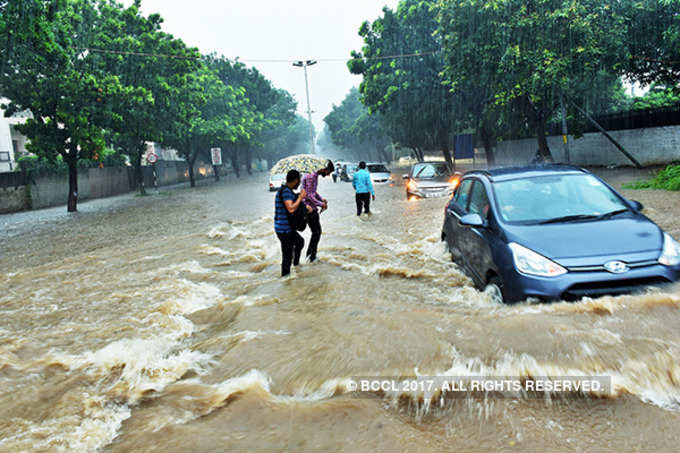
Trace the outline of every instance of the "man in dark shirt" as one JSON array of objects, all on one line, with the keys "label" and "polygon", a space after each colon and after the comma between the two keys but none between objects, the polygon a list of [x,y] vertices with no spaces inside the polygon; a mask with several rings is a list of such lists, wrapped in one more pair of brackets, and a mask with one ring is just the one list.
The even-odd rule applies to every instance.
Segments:
[{"label": "man in dark shirt", "polygon": [[282,276],[286,276],[290,274],[291,263],[297,266],[299,263],[302,249],[304,246],[304,240],[297,231],[290,226],[288,219],[288,213],[294,213],[306,195],[304,188],[298,196],[292,191],[300,185],[300,173],[296,170],[291,170],[287,173],[286,182],[279,190],[275,198],[275,210],[274,225],[277,236],[281,243],[282,257]]}]

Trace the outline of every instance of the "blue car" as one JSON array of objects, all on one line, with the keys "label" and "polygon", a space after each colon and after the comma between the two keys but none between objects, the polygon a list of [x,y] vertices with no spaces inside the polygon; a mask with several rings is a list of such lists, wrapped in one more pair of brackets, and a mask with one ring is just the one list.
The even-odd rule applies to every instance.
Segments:
[{"label": "blue car", "polygon": [[680,244],[640,212],[643,205],[626,199],[598,177],[583,169],[564,164],[466,172],[446,208],[442,236],[448,245],[453,260],[463,267],[479,288],[487,290],[495,301],[509,303],[532,299],[545,301],[566,300],[630,293],[641,287],[671,283],[680,279]]}]

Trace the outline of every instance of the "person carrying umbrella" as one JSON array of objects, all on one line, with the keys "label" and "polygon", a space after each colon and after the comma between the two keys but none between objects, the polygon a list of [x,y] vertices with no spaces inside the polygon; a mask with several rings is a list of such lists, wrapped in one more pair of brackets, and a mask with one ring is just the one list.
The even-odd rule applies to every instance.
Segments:
[{"label": "person carrying umbrella", "polygon": [[302,188],[306,194],[304,202],[308,209],[308,224],[312,233],[306,254],[307,258],[310,262],[316,261],[318,244],[322,233],[318,208],[321,208],[321,213],[328,208],[328,201],[317,192],[318,180],[318,176],[326,177],[333,173],[334,169],[334,164],[329,159],[325,167],[311,173],[305,174],[302,180]]}]

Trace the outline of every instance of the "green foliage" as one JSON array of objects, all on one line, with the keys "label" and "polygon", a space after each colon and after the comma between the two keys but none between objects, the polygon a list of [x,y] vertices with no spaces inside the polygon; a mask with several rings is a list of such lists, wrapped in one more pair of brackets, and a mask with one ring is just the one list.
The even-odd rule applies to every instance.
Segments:
[{"label": "green foliage", "polygon": [[[54,175],[66,175],[69,171],[69,167],[61,155],[56,156],[54,160],[50,160],[34,155],[27,155],[16,159],[20,170],[26,172],[31,176]],[[79,160],[77,164],[78,169],[82,170],[101,166],[106,167],[123,167],[127,164],[124,156],[114,150],[106,147],[98,156],[99,160]]]},{"label": "green foliage", "polygon": [[383,125],[382,114],[376,112],[372,114],[361,102],[359,91],[353,87],[339,106],[334,106],[332,110],[324,119],[334,145],[341,147],[365,159],[369,150],[375,149],[378,155],[377,160],[386,161],[390,159],[384,154],[384,149],[390,142]]},{"label": "green foliage", "polygon": [[639,181],[627,184],[624,184],[624,188],[635,189],[660,189],[672,191],[680,191],[680,165],[668,165],[665,169],[660,171],[653,179],[645,181]]},{"label": "green foliage", "polygon": [[[389,137],[402,146],[414,149],[422,158],[422,149],[441,149],[450,162],[449,146],[450,134],[453,129],[453,97],[443,83],[442,72],[444,68],[444,62],[438,53],[441,49],[441,38],[434,33],[437,28],[437,16],[433,1],[402,0],[396,10],[383,8],[383,16],[371,23],[365,22],[358,31],[365,42],[361,52],[352,52],[353,59],[348,62],[350,72],[364,76],[360,86],[361,100],[368,108],[371,114],[380,113],[382,123]],[[381,59],[386,56],[412,53],[424,55],[410,58]]]},{"label": "green foliage", "polygon": [[[105,129],[121,119],[112,108],[111,100],[124,90],[118,78],[98,67],[91,53],[85,52],[83,48],[100,48],[103,43],[98,32],[107,20],[103,12],[111,1],[65,0],[59,2],[35,0],[28,0],[27,4],[16,2],[8,3],[0,15],[0,38],[12,41],[12,48],[4,59],[0,76],[0,92],[10,100],[5,113],[10,115],[18,111],[30,110],[33,116],[16,128],[30,139],[27,150],[51,162],[60,156],[70,168],[68,207],[69,212],[77,210],[77,161],[91,159],[105,148]],[[31,14],[27,17],[21,7],[15,8],[17,3],[27,6]]]},{"label": "green foliage", "polygon": [[550,153],[545,139],[546,123],[557,111],[563,98],[583,104],[592,87],[593,81],[604,72],[614,74],[620,71],[620,62],[624,60],[623,42],[626,30],[624,17],[619,10],[600,0],[582,0],[566,2],[559,0],[540,0],[529,2],[514,0],[506,0],[490,3],[484,0],[443,0],[440,4],[440,32],[443,36],[448,80],[454,90],[472,91],[479,81],[484,94],[481,102],[501,111],[501,119],[512,127],[512,118],[520,115],[534,129],[542,155],[549,157]]},{"label": "green foliage", "polygon": [[663,83],[676,87],[680,82],[680,0],[626,0],[616,4],[626,18],[627,33],[622,43],[627,52],[624,70],[629,77],[644,84]]},{"label": "green foliage", "polygon": [[642,110],[663,108],[680,106],[680,92],[672,88],[666,87],[662,85],[652,85],[649,91],[642,96],[634,98],[632,101],[631,110]]},{"label": "green foliage", "polygon": [[273,140],[273,131],[284,130],[294,124],[296,104],[288,92],[277,89],[254,68],[214,56],[204,57],[177,39],[161,30],[162,20],[158,15],[143,16],[140,12],[141,0],[135,0],[127,7],[113,0],[23,0],[19,1],[0,1],[0,40],[3,44],[0,65],[0,93],[9,100],[6,110],[7,115],[26,110],[32,112],[32,118],[16,128],[30,139],[27,148],[38,157],[25,162],[25,166],[52,171],[63,171],[63,164],[70,168],[69,211],[77,209],[77,171],[81,164],[97,157],[105,163],[120,163],[121,156],[104,152],[108,145],[127,155],[141,180],[141,159],[149,141],[175,147],[192,165],[200,153],[207,155],[211,147],[237,144],[248,149],[263,149],[265,140]]},{"label": "green foliage", "polygon": [[[194,49],[189,49],[179,40],[161,31],[162,20],[159,15],[143,16],[139,10],[141,1],[136,0],[128,9],[119,4],[106,2],[101,6],[103,14],[107,19],[97,31],[101,48],[111,52],[96,52],[91,56],[94,64],[106,73],[115,75],[123,87],[117,96],[110,99],[111,105],[120,121],[108,125],[111,130],[110,138],[114,146],[130,157],[130,161],[135,168],[140,190],[144,192],[143,180],[140,168],[147,141],[163,142],[163,138],[171,132],[173,120],[168,114],[180,87],[185,83],[188,75],[200,65],[200,54]],[[174,58],[163,56],[171,54]]]}]

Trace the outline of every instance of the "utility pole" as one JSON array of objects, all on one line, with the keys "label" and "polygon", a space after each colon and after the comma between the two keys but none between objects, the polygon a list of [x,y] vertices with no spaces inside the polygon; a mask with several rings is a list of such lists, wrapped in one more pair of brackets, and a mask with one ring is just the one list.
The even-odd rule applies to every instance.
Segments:
[{"label": "utility pole", "polygon": [[308,119],[310,127],[310,131],[311,153],[315,155],[314,130],[312,120],[312,113],[310,103],[308,80],[307,67],[313,65],[318,62],[314,60],[306,60],[304,61],[298,61],[293,63],[293,66],[298,67],[303,67],[304,71],[306,92],[307,104],[307,109]]}]

